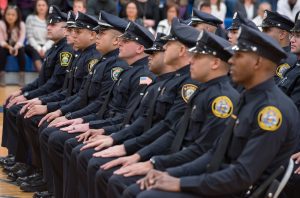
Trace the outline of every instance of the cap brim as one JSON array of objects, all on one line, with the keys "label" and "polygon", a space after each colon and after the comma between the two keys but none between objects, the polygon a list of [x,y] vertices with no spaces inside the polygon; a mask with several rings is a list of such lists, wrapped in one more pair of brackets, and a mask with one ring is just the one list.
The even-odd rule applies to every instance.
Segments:
[{"label": "cap brim", "polygon": [[175,37],[171,35],[167,35],[162,37],[161,36],[161,40],[166,41],[172,41],[176,40],[176,37]]}]

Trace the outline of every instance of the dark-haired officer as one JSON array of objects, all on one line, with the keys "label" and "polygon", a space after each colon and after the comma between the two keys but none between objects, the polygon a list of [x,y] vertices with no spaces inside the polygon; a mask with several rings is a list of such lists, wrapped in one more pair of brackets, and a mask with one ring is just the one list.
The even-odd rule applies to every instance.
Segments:
[{"label": "dark-haired officer", "polygon": [[281,79],[285,77],[285,72],[295,65],[297,60],[297,59],[296,55],[291,52],[291,49],[289,37],[292,29],[294,25],[294,22],[292,21],[287,17],[276,12],[265,10],[264,14],[264,18],[261,25],[263,32],[267,34],[277,41],[287,54],[288,56],[287,58],[280,61],[277,68],[275,78],[275,83],[279,83]]},{"label": "dark-haired officer", "polygon": [[[59,102],[54,98],[42,98],[44,103],[32,106],[29,107],[24,116],[23,125],[27,140],[32,148],[32,155],[35,167],[39,168],[43,167],[43,175],[47,180],[48,173],[47,169],[48,163],[42,165],[41,158],[44,157],[40,155],[40,146],[39,137],[42,130],[47,127],[51,120],[49,115],[55,115],[62,112],[59,110],[67,106],[71,106],[76,99],[80,96],[80,90],[85,83],[87,75],[91,72],[93,67],[100,56],[100,54],[96,49],[95,43],[96,37],[96,33],[93,29],[98,25],[97,19],[85,14],[78,12],[76,16],[73,28],[74,45],[78,50],[78,56],[75,56],[69,73],[72,78],[68,80],[68,84],[66,88],[63,92],[61,100]],[[40,191],[46,189],[46,183],[40,177],[39,179],[31,182],[27,181],[21,184],[21,189],[25,191]],[[52,182],[48,182],[48,186],[49,190],[52,190]],[[46,116],[47,122],[43,123]],[[50,111],[52,113],[45,114]],[[75,104],[79,106],[81,104]]]},{"label": "dark-haired officer", "polygon": [[234,45],[237,43],[238,31],[241,25],[242,24],[243,24],[256,30],[259,31],[258,27],[255,24],[255,23],[245,17],[239,12],[235,12],[233,16],[232,22],[231,26],[227,29],[228,31],[228,39],[231,44]]},{"label": "dark-haired officer", "polygon": [[223,21],[216,17],[210,14],[198,10],[194,8],[193,9],[193,10],[189,24],[187,25],[190,25],[194,27],[199,30],[205,30],[209,32],[215,33],[217,35],[221,37],[226,38],[226,33],[225,31],[222,27]]},{"label": "dark-haired officer", "polygon": [[[299,118],[299,114],[297,109],[293,103],[276,85],[274,81],[274,74],[278,63],[282,58],[286,58],[286,54],[281,47],[276,41],[265,34],[242,25],[240,34],[237,44],[230,49],[235,51],[234,56],[228,60],[231,65],[230,72],[234,81],[241,84],[245,87],[245,91],[241,95],[240,101],[237,107],[234,111],[222,136],[214,148],[192,162],[176,167],[166,169],[166,172],[154,171],[150,171],[144,179],[139,181],[141,189],[152,189],[141,193],[137,197],[141,198],[150,197],[163,197],[182,198],[187,197],[191,198],[198,197],[242,197],[250,186],[255,187],[260,184],[282,165],[287,165],[292,152],[295,148],[298,138]],[[260,163],[252,163],[257,160]]]},{"label": "dark-haired officer", "polygon": [[[191,77],[195,80],[202,82],[198,89],[190,99],[184,115],[176,126],[171,130],[137,152],[140,157],[140,162],[132,164],[115,171],[115,175],[111,177],[108,183],[108,189],[107,194],[113,197],[119,197],[128,186],[135,183],[142,175],[146,175],[156,164],[161,167],[165,165],[164,169],[169,167],[176,166],[192,161],[211,149],[213,144],[223,132],[224,128],[235,107],[239,97],[238,92],[231,86],[229,77],[227,75],[229,71],[229,66],[227,62],[231,55],[225,48],[229,47],[230,43],[224,39],[211,33],[205,31],[200,33],[199,39],[195,47],[191,48],[190,51],[194,55],[191,61]],[[129,189],[124,192],[123,196],[131,196],[136,194]],[[167,155],[156,158],[155,155]]]},{"label": "dark-haired officer", "polygon": [[[7,147],[9,155],[15,155],[17,147],[16,139],[18,138],[18,131],[16,123],[16,117],[23,105],[19,103],[48,94],[56,90],[60,89],[63,83],[65,75],[66,69],[71,63],[72,57],[72,49],[67,43],[64,37],[64,30],[65,22],[67,18],[67,15],[59,10],[56,6],[51,6],[49,9],[48,23],[47,30],[49,39],[54,40],[54,45],[47,52],[44,60],[43,65],[38,78],[31,83],[26,85],[19,90],[11,94],[7,99],[4,106],[4,122],[2,138],[2,146]],[[7,160],[11,163],[3,163],[9,165],[13,165],[15,161]]]},{"label": "dark-haired officer", "polygon": [[[239,12],[235,12],[233,16],[233,18],[231,26],[227,29],[228,31],[228,38],[229,42],[233,45],[236,45],[238,36],[238,31],[241,25],[241,24],[245,24],[244,25],[254,29],[255,30],[260,31],[256,25],[250,20],[248,19]],[[244,89],[241,85],[235,84],[233,81],[232,83],[233,87],[240,92]]]}]

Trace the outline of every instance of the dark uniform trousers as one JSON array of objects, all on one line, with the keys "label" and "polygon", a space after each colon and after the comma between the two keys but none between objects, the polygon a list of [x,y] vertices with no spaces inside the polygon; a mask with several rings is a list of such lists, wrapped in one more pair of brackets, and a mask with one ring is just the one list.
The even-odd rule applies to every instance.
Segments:
[{"label": "dark uniform trousers", "polygon": [[[77,171],[80,178],[77,179],[73,178],[72,180],[78,181],[80,187],[79,190],[83,192],[79,194],[84,198],[88,193],[88,197],[95,197],[94,190],[96,171],[99,171],[99,166],[104,164],[116,158],[92,158],[91,160],[91,155],[87,155],[84,150],[83,152],[80,152],[76,160],[69,162],[72,163],[77,163]],[[164,95],[162,93],[162,97],[167,96],[173,94],[171,100],[176,104],[182,104],[180,105],[174,105],[174,108],[170,107],[167,108],[168,102],[160,104],[166,106],[160,106],[161,108],[155,110],[166,111],[163,115],[166,115],[168,111],[167,109],[172,109],[174,113],[168,117],[172,117],[174,121],[177,117],[180,118],[181,113],[183,113],[185,105],[181,90],[182,87],[186,88],[186,90],[191,91],[190,94],[198,87],[194,85],[188,83],[192,83],[188,75],[181,75],[188,73],[189,66],[184,68],[180,69],[179,73],[183,73],[175,76],[179,78],[172,84],[174,87],[168,91],[163,88],[164,92]],[[103,172],[104,176],[107,180],[117,168],[111,169],[111,170]],[[85,181],[87,177],[88,182]],[[167,99],[162,101],[168,101]],[[74,174],[71,175],[74,176]]]},{"label": "dark uniform trousers", "polygon": [[[73,70],[77,72],[72,72],[74,80],[70,79],[69,80],[67,89],[72,89],[70,93],[72,95],[76,93],[80,88],[82,81],[83,83],[84,75],[88,74],[88,70],[87,65],[91,57],[92,58],[100,56],[95,47],[95,45],[91,45],[81,53],[78,52],[79,56],[75,57],[71,65]],[[25,139],[20,139],[20,141],[28,141],[27,145],[31,145],[36,149],[33,149],[32,156],[35,160],[35,166],[40,167],[40,162],[39,157],[40,159],[39,150],[39,135],[38,131],[39,131],[37,126],[39,122],[43,116],[38,115],[33,117],[29,119],[25,119],[20,115],[18,120],[21,126],[24,126],[18,131],[21,137],[25,136],[29,138]],[[24,158],[27,154],[24,149],[23,154],[20,158]],[[66,78],[70,78],[66,75],[64,81],[61,85],[66,83]],[[22,155],[22,150],[19,149],[19,154]],[[53,94],[49,94],[49,97],[51,97],[55,94],[51,93]],[[47,95],[40,98],[47,98]],[[50,113],[51,109],[47,107]],[[60,89],[61,92],[65,90]]]},{"label": "dark uniform trousers", "polygon": [[[66,67],[70,64],[71,60],[71,54],[72,50],[70,46],[66,43],[66,39],[62,39],[57,43],[47,52],[46,57],[44,61],[43,66],[38,78],[33,82],[27,85],[21,89],[23,95],[26,91],[27,93],[26,99],[30,99],[50,93],[59,89],[62,83],[66,71]],[[9,151],[9,154],[16,154],[16,147],[18,141],[19,143],[18,136],[19,132],[17,127],[15,127],[16,122],[16,118],[22,105],[15,105],[8,109],[4,106],[4,113],[2,141],[2,146],[7,147]],[[67,61],[62,61],[59,57],[63,54],[69,54]],[[11,111],[11,115],[7,113]],[[13,125],[10,123],[14,123]],[[21,134],[21,138],[23,137]],[[9,115],[9,117],[6,116]]]},{"label": "dark uniform trousers", "polygon": [[[78,134],[69,134],[63,133],[57,129],[53,133],[52,131],[50,136],[46,134],[44,135],[45,132],[42,132],[41,137],[41,143],[44,147],[41,154],[51,160],[53,171],[55,187],[55,193],[56,197],[61,197],[63,194],[63,189],[61,183],[63,175],[63,164],[64,142],[71,138],[73,138]],[[123,95],[126,94],[128,98],[131,98],[131,100],[135,100],[133,96],[137,95],[136,90],[144,85],[139,85],[140,76],[143,76],[151,74],[144,66],[145,61],[147,61],[147,57],[136,62],[136,66],[132,69],[126,72],[121,76],[119,81],[123,80],[122,83],[117,83],[113,89],[117,91],[114,93],[118,95],[113,95],[115,101],[116,97],[117,98],[122,100],[122,104],[126,104]],[[115,123],[109,118],[110,114],[110,111],[106,111],[105,118],[104,122],[102,122],[103,126]],[[115,105],[115,109],[122,109],[123,107],[121,104],[119,107]],[[126,90],[130,89],[134,91],[126,93],[125,89]],[[47,163],[46,159],[44,163]]]}]

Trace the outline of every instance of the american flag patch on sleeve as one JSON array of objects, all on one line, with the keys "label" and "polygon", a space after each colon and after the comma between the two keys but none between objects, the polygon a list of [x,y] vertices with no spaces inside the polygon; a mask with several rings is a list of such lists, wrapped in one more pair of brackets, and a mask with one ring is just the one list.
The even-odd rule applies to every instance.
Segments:
[{"label": "american flag patch on sleeve", "polygon": [[140,81],[139,84],[142,85],[148,85],[152,83],[152,79],[148,77],[140,77]]}]

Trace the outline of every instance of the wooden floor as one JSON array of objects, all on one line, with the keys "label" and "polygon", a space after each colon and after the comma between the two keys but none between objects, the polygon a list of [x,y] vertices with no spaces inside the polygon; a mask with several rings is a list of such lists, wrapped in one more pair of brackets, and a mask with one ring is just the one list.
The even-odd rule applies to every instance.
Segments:
[{"label": "wooden floor", "polygon": [[[14,198],[27,198],[32,197],[32,193],[25,193],[20,190],[19,187],[11,183],[6,179],[6,175],[2,170],[2,168],[0,168],[0,198],[9,198],[7,197]],[[14,91],[18,89],[18,86],[7,86],[5,87],[0,87],[0,105],[1,107],[3,103],[8,95]],[[0,113],[0,144],[1,142],[2,133],[3,119],[3,113]],[[4,148],[0,147],[0,156],[6,156],[7,154],[7,150]]]}]

